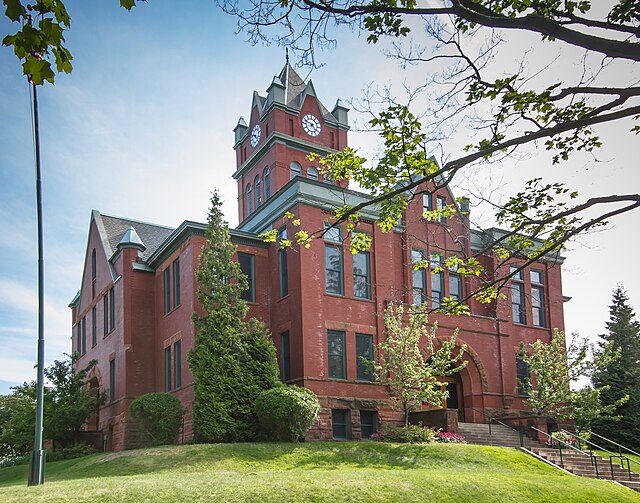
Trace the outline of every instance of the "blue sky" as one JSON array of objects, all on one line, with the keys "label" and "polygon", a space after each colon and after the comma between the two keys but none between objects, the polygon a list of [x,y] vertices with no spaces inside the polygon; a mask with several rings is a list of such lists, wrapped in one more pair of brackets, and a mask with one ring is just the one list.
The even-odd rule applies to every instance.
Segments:
[{"label": "blue sky", "polygon": [[[70,314],[67,306],[79,287],[91,210],[174,226],[186,219],[205,220],[210,191],[216,186],[221,192],[230,224],[237,224],[236,187],[231,175],[235,169],[232,130],[241,114],[247,118],[253,90],[263,93],[284,64],[284,48],[248,45],[236,32],[236,21],[215,8],[213,2],[153,0],[129,12],[119,8],[117,1],[67,1],[73,23],[66,37],[74,59],[74,72],[39,90],[44,191],[46,283],[46,355],[49,362],[70,350]],[[9,385],[33,379],[36,348],[36,244],[34,166],[28,86],[11,51],[0,47],[0,341],[5,350],[0,353],[0,393],[7,393]],[[621,280],[636,306],[640,306],[640,274],[632,259],[637,246],[637,214],[619,219],[612,230],[585,238],[565,254],[564,294],[574,297],[566,306],[567,330],[577,329],[585,336],[603,332],[612,288]],[[607,144],[596,163],[590,156],[578,157],[558,172],[543,152],[530,150],[516,164],[493,168],[490,175],[502,187],[514,187],[542,165],[546,176],[570,181],[586,194],[637,191],[640,179],[632,152],[637,149],[637,138],[627,134],[628,124],[602,130]],[[352,33],[343,32],[337,49],[319,54],[324,67],[310,74],[320,98],[330,109],[337,99],[357,99],[368,84],[383,86],[417,78],[421,72],[401,72],[397,65]],[[352,132],[349,142],[366,153],[375,150],[371,134]],[[16,30],[5,18],[0,17],[0,36]],[[361,125],[363,118],[351,111],[351,121]]]}]

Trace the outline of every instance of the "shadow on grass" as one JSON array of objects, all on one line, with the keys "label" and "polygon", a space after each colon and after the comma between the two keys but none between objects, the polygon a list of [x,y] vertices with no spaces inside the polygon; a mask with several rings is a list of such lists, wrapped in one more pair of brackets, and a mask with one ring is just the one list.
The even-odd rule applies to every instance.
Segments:
[{"label": "shadow on grass", "polygon": [[[370,469],[386,470],[443,469],[451,468],[456,470],[513,473],[524,471],[546,471],[547,466],[535,467],[532,459],[514,450],[484,448],[476,446],[433,444],[429,445],[391,444],[368,442],[315,442],[298,444],[282,443],[207,444],[159,447],[119,452],[101,453],[77,459],[48,463],[46,469],[46,481],[58,481],[99,477],[113,477],[139,475],[164,472],[178,474],[224,471],[241,473],[264,471],[285,471],[299,469],[309,470]],[[0,486],[20,484],[26,482],[27,466],[0,469]]]}]

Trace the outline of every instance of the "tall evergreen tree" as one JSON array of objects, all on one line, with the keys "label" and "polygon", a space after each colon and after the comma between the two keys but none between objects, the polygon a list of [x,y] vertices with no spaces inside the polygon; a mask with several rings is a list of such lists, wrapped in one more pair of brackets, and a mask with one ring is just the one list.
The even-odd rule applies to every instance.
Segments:
[{"label": "tall evergreen tree", "polygon": [[229,442],[253,440],[257,432],[257,422],[254,410],[254,403],[261,391],[279,385],[279,371],[275,350],[268,330],[263,323],[255,319],[244,321],[248,308],[240,295],[248,286],[247,277],[242,274],[239,263],[233,259],[236,248],[231,242],[227,223],[223,220],[219,195],[213,192],[207,227],[205,234],[207,241],[200,254],[196,276],[198,283],[198,300],[205,313],[202,317],[195,312],[193,318],[196,330],[195,345],[188,358],[195,384],[195,397],[193,417],[196,440],[207,442]]},{"label": "tall evergreen tree", "polygon": [[635,320],[635,314],[629,303],[628,295],[619,284],[613,292],[613,302],[610,308],[610,320],[606,325],[608,333],[600,336],[603,340],[599,344],[601,352],[620,351],[620,358],[615,360],[594,375],[593,382],[596,389],[601,389],[601,400],[603,405],[612,404],[628,395],[628,400],[617,408],[615,414],[620,417],[616,420],[602,419],[594,422],[593,431],[631,448],[640,449],[640,323]]}]

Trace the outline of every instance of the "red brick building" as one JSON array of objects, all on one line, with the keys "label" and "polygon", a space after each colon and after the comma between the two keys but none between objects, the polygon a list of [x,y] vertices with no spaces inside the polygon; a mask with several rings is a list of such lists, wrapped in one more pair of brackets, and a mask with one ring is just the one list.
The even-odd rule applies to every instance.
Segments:
[{"label": "red brick building", "polygon": [[[375,224],[376,208],[364,209],[358,229],[373,237],[369,252],[351,255],[345,226],[332,229],[308,248],[294,246],[284,250],[257,238],[264,231],[276,228],[283,237],[296,231],[282,215],[289,210],[310,229],[322,229],[338,206],[366,201],[367,195],[349,189],[347,181],[327,181],[307,156],[311,152],[326,154],[348,146],[348,111],[339,100],[330,112],[319,100],[311,81],[305,84],[288,63],[267,89],[266,97],[254,92],[248,125],[241,117],[234,131],[237,168],[239,227],[230,231],[244,272],[250,277],[250,288],[245,294],[252,315],[265,321],[272,332],[284,381],[307,387],[319,396],[322,407],[319,423],[309,432],[309,439],[366,438],[385,421],[397,421],[400,417],[386,406],[387,394],[358,363],[360,355],[369,358],[383,335],[383,311],[390,300],[436,305],[445,297],[460,297],[475,287],[474,278],[463,277],[449,270],[435,274],[411,268],[416,259],[438,264],[448,256],[468,254],[482,250],[501,230],[478,231],[470,229],[468,218],[462,214],[428,223],[422,216],[424,210],[454,203],[453,195],[447,188],[412,199],[401,224],[391,232],[383,234]],[[73,350],[80,354],[79,367],[96,358],[91,386],[107,393],[107,401],[86,428],[103,431],[106,449],[121,449],[135,445],[135,437],[127,426],[126,413],[131,400],[147,392],[169,391],[181,399],[187,410],[182,439],[190,439],[193,380],[185,358],[194,341],[193,311],[197,310],[194,275],[206,225],[185,220],[177,229],[111,216],[92,211],[81,289],[72,302]],[[458,409],[459,420],[481,423],[484,413],[516,414],[526,408],[518,391],[517,373],[525,371],[515,358],[521,342],[549,341],[553,328],[563,329],[563,301],[559,260],[538,262],[514,276],[505,298],[488,305],[469,300],[471,316],[430,316],[439,322],[439,336],[446,337],[458,326],[460,343],[467,343],[467,366],[449,385],[448,408]],[[493,270],[498,258],[486,253],[480,258],[487,270]]]}]

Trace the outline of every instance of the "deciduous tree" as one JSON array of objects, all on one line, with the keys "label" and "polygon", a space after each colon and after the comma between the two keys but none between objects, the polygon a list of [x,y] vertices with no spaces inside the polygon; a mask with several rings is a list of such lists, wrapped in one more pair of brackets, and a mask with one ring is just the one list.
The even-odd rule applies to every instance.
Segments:
[{"label": "deciduous tree", "polygon": [[[356,227],[361,209],[376,204],[381,212],[380,226],[387,230],[395,227],[410,199],[421,196],[424,190],[437,190],[467,177],[478,167],[512,154],[525,145],[540,146],[551,152],[553,163],[561,163],[579,152],[593,152],[602,144],[596,127],[625,119],[629,129],[629,146],[640,129],[640,92],[637,63],[640,59],[640,9],[637,1],[619,0],[593,5],[587,0],[566,1],[462,0],[435,0],[424,4],[411,0],[251,0],[217,0],[224,10],[234,15],[251,42],[274,41],[297,50],[304,64],[316,65],[316,49],[335,46],[340,37],[340,28],[345,25],[365,35],[369,43],[392,40],[388,54],[399,61],[401,68],[422,64],[427,78],[402,99],[384,93],[378,106],[367,101],[363,110],[373,116],[369,127],[380,132],[384,152],[372,162],[350,149],[323,159],[324,168],[332,179],[351,178],[373,195],[369,202],[340,208],[335,215]],[[463,248],[451,251],[464,258],[463,273],[478,275],[484,282],[478,292],[485,299],[493,299],[510,278],[497,272],[514,256],[525,259],[524,266],[562,249],[573,236],[602,226],[611,218],[640,206],[639,193],[601,195],[585,198],[559,182],[543,180],[535,172],[523,189],[501,201],[484,194],[471,198],[474,204],[486,199],[495,211],[495,222],[509,230],[485,245],[501,257],[493,271],[485,271],[476,261],[480,252],[467,257]],[[466,123],[471,140],[463,150],[445,140]],[[426,213],[428,219],[455,214],[460,210],[454,205]],[[507,48],[523,56],[511,69],[501,54]],[[563,66],[577,69],[561,76],[552,68],[561,49]],[[541,38],[534,44],[522,38],[527,33]],[[431,154],[443,150],[439,163]]]},{"label": "deciduous tree", "polygon": [[427,315],[414,307],[410,307],[405,320],[405,309],[401,303],[391,303],[385,311],[384,318],[386,331],[385,340],[377,346],[377,360],[373,363],[376,381],[389,387],[389,394],[393,407],[403,411],[404,426],[408,425],[409,413],[425,403],[439,408],[448,395],[442,378],[456,373],[463,369],[467,363],[463,358],[466,345],[456,348],[457,336],[457,329],[449,339],[441,340],[436,338],[437,324],[429,325]]},{"label": "deciduous tree", "polygon": [[522,346],[520,356],[527,364],[531,377],[520,383],[528,397],[526,401],[534,414],[553,418],[559,420],[574,419],[579,428],[588,430],[595,419],[606,417],[615,421],[615,408],[625,401],[627,397],[621,397],[621,401],[612,406],[602,402],[600,390],[585,386],[576,391],[571,389],[571,385],[590,378],[596,373],[620,357],[619,351],[605,351],[597,353],[587,338],[583,338],[574,333],[567,347],[565,333],[556,329],[549,344],[537,339],[528,349]]},{"label": "deciduous tree", "polygon": [[[74,364],[77,359],[75,355],[63,360],[57,360],[44,371],[47,382],[44,391],[44,412],[43,431],[44,437],[54,441],[54,445],[64,448],[77,443],[79,433],[89,417],[104,400],[104,396],[93,393],[88,386],[88,374],[97,362],[92,359],[84,369],[74,371]],[[34,439],[36,382],[30,382],[14,387],[12,395],[3,398],[0,408],[0,443],[4,445],[4,451],[13,455],[22,455],[32,449]]]}]

